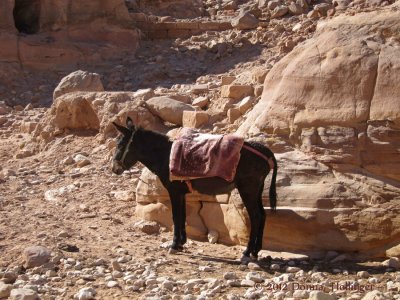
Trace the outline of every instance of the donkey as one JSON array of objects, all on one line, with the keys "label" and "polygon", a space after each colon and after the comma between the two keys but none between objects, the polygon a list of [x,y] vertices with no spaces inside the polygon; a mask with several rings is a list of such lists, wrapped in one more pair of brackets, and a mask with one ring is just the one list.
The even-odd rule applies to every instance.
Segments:
[{"label": "donkey", "polygon": [[260,143],[246,140],[240,152],[240,158],[234,179],[231,183],[219,177],[204,178],[191,180],[191,187],[182,181],[170,181],[169,164],[172,141],[165,135],[134,126],[132,119],[128,117],[126,121],[126,127],[113,123],[117,130],[122,133],[118,141],[113,160],[112,171],[118,175],[129,169],[139,161],[151,171],[158,176],[163,185],[167,189],[171,203],[174,228],[173,233],[173,240],[170,246],[170,253],[175,253],[183,250],[183,246],[187,241],[185,225],[186,219],[186,207],[185,196],[192,189],[204,194],[214,195],[228,193],[236,187],[249,215],[251,224],[250,237],[242,258],[244,260],[252,258],[257,260],[258,254],[262,247],[264,226],[266,217],[262,202],[262,195],[265,179],[271,169],[273,169],[273,173],[269,191],[270,206],[272,211],[276,211],[276,191],[277,161],[272,151]]}]

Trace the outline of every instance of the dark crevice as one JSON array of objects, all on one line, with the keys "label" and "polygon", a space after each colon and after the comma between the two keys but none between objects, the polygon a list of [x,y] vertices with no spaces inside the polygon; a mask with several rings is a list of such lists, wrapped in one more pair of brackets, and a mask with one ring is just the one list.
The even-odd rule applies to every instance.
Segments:
[{"label": "dark crevice", "polygon": [[13,12],[14,22],[15,22],[15,26],[20,33],[30,34],[34,34],[38,32],[40,27],[40,0],[15,0],[15,4]]}]

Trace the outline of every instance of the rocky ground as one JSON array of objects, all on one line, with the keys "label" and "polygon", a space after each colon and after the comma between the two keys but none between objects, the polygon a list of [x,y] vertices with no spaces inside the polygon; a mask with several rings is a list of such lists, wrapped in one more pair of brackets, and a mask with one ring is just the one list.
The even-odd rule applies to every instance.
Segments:
[{"label": "rocky ground", "polygon": [[[260,260],[246,265],[239,262],[242,247],[213,244],[206,241],[189,241],[184,252],[170,256],[164,246],[172,239],[172,233],[154,223],[143,223],[135,217],[135,203],[132,191],[138,182],[140,166],[118,177],[110,172],[111,153],[108,144],[101,144],[94,131],[66,132],[47,145],[42,152],[18,156],[18,149],[24,148],[30,140],[30,129],[20,129],[24,121],[40,121],[51,103],[54,88],[67,72],[26,72],[19,73],[18,80],[2,81],[0,93],[5,104],[0,107],[0,161],[0,298],[29,299],[100,299],[367,299],[400,299],[400,262],[394,258],[383,262],[348,262],[342,256],[332,251],[324,259],[314,260],[307,256],[263,251]],[[158,88],[172,93],[180,90],[182,84],[212,82],[226,75],[237,75],[238,81],[247,82],[246,72],[259,65],[273,65],[299,42],[312,36],[318,19],[294,16],[271,21],[267,27],[245,32],[234,30],[219,32],[209,32],[187,39],[143,41],[139,50],[135,55],[93,66],[81,66],[87,70],[100,73],[106,90],[135,90],[139,88]],[[355,13],[353,8],[346,13]]]}]

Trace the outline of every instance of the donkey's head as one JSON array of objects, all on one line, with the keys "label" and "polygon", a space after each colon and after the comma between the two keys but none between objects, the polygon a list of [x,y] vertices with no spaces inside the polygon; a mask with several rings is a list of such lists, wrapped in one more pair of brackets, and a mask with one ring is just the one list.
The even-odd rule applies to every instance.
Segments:
[{"label": "donkey's head", "polygon": [[134,141],[136,129],[131,118],[129,116],[126,121],[126,128],[113,122],[113,124],[122,135],[120,137],[117,143],[116,149],[113,160],[112,170],[115,174],[120,175],[126,170],[130,169],[138,161],[137,156],[134,145]]}]

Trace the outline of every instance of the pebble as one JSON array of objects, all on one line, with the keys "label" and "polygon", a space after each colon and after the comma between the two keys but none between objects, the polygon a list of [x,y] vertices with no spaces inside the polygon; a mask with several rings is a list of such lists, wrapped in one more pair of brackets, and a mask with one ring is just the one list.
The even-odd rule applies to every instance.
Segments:
[{"label": "pebble", "polygon": [[119,286],[119,283],[116,281],[108,281],[106,285],[107,285],[108,288],[113,288]]},{"label": "pebble", "polygon": [[11,290],[10,297],[10,299],[21,300],[37,300],[38,298],[38,296],[37,292],[31,289],[23,288],[19,288]]},{"label": "pebble", "polygon": [[207,266],[199,266],[199,271],[206,272],[213,272],[215,269],[211,267]]},{"label": "pebble", "polygon": [[79,290],[79,291],[74,297],[75,300],[86,300],[95,299],[96,291],[91,287],[86,287]]},{"label": "pebble", "polygon": [[112,263],[112,268],[115,272],[116,271],[122,272],[122,270],[121,266],[118,261],[114,260],[112,260],[111,265]]},{"label": "pebble", "polygon": [[240,282],[240,286],[245,287],[253,287],[255,284],[255,282],[251,280],[245,279]]},{"label": "pebble", "polygon": [[270,269],[276,271],[280,270],[280,268],[281,268],[279,264],[271,264]]},{"label": "pebble", "polygon": [[383,266],[395,269],[396,270],[400,270],[400,260],[396,257],[392,257],[382,262],[382,266]]},{"label": "pebble", "polygon": [[259,265],[253,262],[249,262],[247,266],[248,268],[249,269],[255,271],[261,271],[262,269]]},{"label": "pebble", "polygon": [[218,242],[219,234],[218,232],[214,230],[210,230],[208,233],[208,241],[213,244],[217,243]]},{"label": "pebble", "polygon": [[286,270],[287,273],[296,273],[300,271],[301,269],[298,267],[287,267]]},{"label": "pebble", "polygon": [[233,272],[226,272],[225,274],[224,272],[223,278],[226,280],[233,280],[238,279],[238,276]]},{"label": "pebble", "polygon": [[366,279],[370,277],[370,274],[366,271],[360,271],[358,272],[357,273],[357,277]]},{"label": "pebble", "polygon": [[264,280],[259,273],[255,272],[250,272],[246,274],[246,280],[248,280],[252,281],[256,283],[260,283],[264,282]]}]

